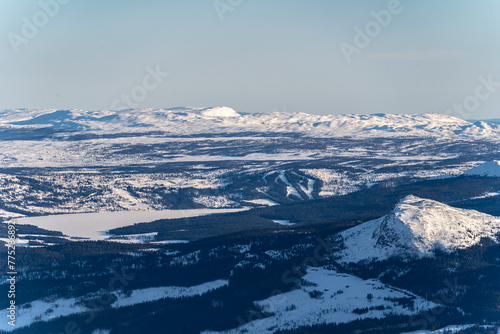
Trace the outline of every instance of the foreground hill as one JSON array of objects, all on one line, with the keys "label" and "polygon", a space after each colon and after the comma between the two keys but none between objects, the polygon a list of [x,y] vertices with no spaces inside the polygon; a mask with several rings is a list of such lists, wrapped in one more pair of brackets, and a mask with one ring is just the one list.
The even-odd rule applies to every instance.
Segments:
[{"label": "foreground hill", "polygon": [[465,173],[465,175],[470,176],[474,176],[495,177],[500,177],[500,161],[489,161],[482,164],[471,169]]},{"label": "foreground hill", "polygon": [[375,220],[367,222],[341,233],[346,248],[342,253],[342,262],[358,262],[364,260],[384,260],[391,257],[415,257],[432,256],[435,250],[450,252],[470,247],[479,243],[482,238],[489,238],[497,242],[500,231],[500,218],[492,216],[472,210],[459,209],[434,201],[420,198],[411,195],[402,199],[389,214]]}]

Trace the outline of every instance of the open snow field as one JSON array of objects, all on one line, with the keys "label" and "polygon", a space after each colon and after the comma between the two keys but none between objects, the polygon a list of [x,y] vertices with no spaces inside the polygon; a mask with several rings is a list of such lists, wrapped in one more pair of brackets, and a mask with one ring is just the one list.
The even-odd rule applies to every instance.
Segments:
[{"label": "open snow field", "polygon": [[[25,327],[36,321],[46,321],[60,317],[78,313],[93,312],[81,303],[87,297],[91,298],[93,296],[89,295],[78,298],[67,298],[37,300],[19,306],[17,315],[16,326],[10,326],[5,322],[0,322],[0,330],[12,331],[14,329]],[[116,308],[130,306],[142,303],[155,301],[166,298],[171,299],[188,298],[202,295],[211,291],[227,286],[228,280],[218,280],[189,287],[183,287],[171,286],[132,290],[128,296],[122,294],[118,291],[109,293],[113,295],[117,299],[109,306]],[[6,318],[8,314],[8,310],[0,310],[0,319]]]},{"label": "open snow field", "polygon": [[[277,329],[286,330],[296,329],[300,327],[321,324],[348,323],[357,319],[374,318],[383,318],[391,314],[403,314],[407,315],[417,313],[422,310],[434,308],[435,304],[409,292],[386,285],[375,279],[364,280],[358,277],[321,268],[310,268],[301,281],[301,288],[271,297],[255,303],[265,313],[272,313],[273,315],[266,318],[255,320],[233,330],[222,332],[228,334],[246,333],[251,334],[274,333]],[[398,302],[398,300],[411,300],[411,306]],[[212,334],[216,333],[207,331],[203,334]],[[361,309],[370,308],[366,312]]]}]

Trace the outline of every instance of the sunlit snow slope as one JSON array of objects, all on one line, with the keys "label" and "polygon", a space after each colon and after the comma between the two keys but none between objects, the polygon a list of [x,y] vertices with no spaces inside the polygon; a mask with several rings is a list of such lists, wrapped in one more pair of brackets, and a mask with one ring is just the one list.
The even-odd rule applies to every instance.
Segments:
[{"label": "sunlit snow slope", "polygon": [[341,233],[345,248],[341,253],[341,262],[358,262],[364,260],[383,260],[393,256],[413,256],[417,257],[432,256],[433,251],[437,249],[448,252],[469,247],[478,243],[483,238],[491,238],[497,241],[497,235],[500,231],[500,218],[492,216],[472,210],[459,209],[434,201],[410,195],[402,199],[389,214],[378,219],[364,223]]},{"label": "sunlit snow slope", "polygon": [[498,177],[500,177],[500,161],[489,161],[482,164],[480,165],[471,169],[465,173],[465,175],[472,176]]}]

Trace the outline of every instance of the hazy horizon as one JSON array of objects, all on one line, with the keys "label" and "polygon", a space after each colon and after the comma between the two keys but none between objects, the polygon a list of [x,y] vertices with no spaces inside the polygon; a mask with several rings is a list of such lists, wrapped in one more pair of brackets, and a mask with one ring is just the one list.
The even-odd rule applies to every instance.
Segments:
[{"label": "hazy horizon", "polygon": [[491,0],[471,3],[447,1],[374,1],[367,3],[322,0],[314,2],[278,0],[274,2],[233,0],[160,2],[110,1],[103,3],[92,0],[81,2],[65,0],[32,0],[13,3],[0,0],[0,33],[3,37],[0,49],[0,109],[33,108],[75,109],[94,110],[138,108],[169,108],[177,106],[227,106],[244,113],[283,111],[317,114],[438,113],[469,119],[490,119],[500,117],[500,78],[498,66],[500,27],[499,21],[500,3]]}]

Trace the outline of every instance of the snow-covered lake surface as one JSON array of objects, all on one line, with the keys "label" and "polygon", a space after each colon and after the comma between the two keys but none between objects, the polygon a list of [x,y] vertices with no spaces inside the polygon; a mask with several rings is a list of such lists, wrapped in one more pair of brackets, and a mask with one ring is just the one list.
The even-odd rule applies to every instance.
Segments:
[{"label": "snow-covered lake surface", "polygon": [[248,208],[239,208],[235,209],[202,209],[180,210],[140,211],[122,211],[112,212],[90,213],[68,214],[33,217],[26,217],[18,219],[18,224],[31,224],[47,230],[59,231],[70,237],[79,238],[84,238],[94,240],[105,240],[111,236],[106,232],[112,229],[143,222],[149,222],[160,219],[167,219],[186,218],[219,213],[236,212],[245,210]]}]

